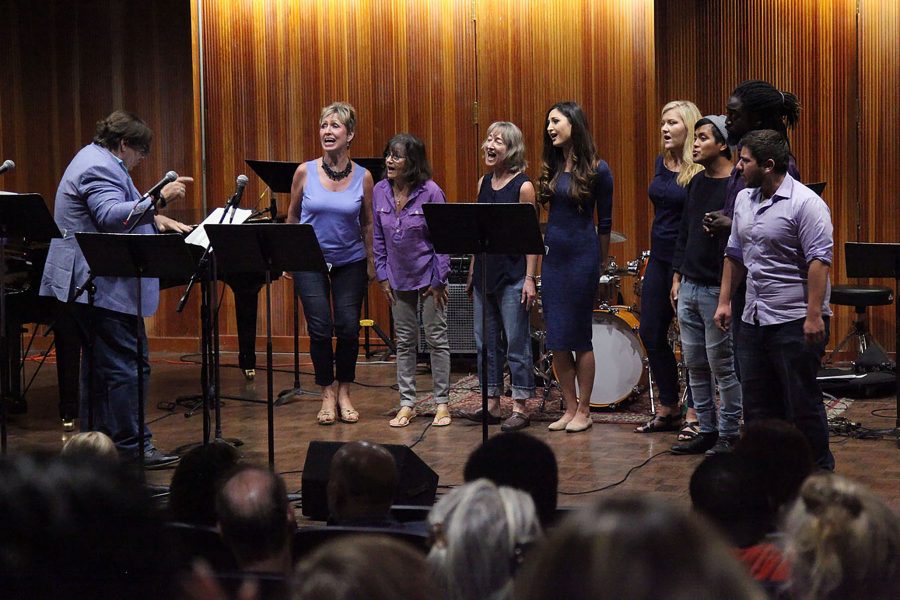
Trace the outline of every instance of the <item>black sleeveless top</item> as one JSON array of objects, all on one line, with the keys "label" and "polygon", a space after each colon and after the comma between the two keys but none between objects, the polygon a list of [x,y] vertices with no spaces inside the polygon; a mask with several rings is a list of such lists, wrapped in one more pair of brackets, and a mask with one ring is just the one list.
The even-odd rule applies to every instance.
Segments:
[{"label": "black sleeveless top", "polygon": [[[495,293],[501,286],[517,284],[522,280],[525,274],[526,262],[524,255],[487,255],[486,293]],[[529,181],[525,173],[520,172],[500,190],[493,190],[491,184],[493,173],[486,174],[483,178],[477,199],[477,203],[519,203],[520,189],[525,182]],[[473,281],[476,291],[481,292],[481,256],[476,254],[473,275]]]}]

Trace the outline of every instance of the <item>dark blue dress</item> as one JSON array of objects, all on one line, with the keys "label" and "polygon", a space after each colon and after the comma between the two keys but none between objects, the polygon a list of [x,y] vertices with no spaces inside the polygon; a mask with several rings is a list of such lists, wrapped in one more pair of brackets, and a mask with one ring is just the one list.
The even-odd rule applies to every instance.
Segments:
[{"label": "dark blue dress", "polygon": [[[578,212],[576,201],[569,197],[570,173],[561,173],[558,179],[555,192],[550,201],[550,208],[545,239],[546,253],[542,263],[541,292],[547,335],[547,347],[552,350],[581,351],[592,351],[592,315],[600,273],[599,234],[608,234],[611,228],[613,180],[610,169],[604,161],[600,161],[592,187],[592,200],[582,213]],[[595,207],[598,215],[598,228],[594,229],[594,215]]]}]

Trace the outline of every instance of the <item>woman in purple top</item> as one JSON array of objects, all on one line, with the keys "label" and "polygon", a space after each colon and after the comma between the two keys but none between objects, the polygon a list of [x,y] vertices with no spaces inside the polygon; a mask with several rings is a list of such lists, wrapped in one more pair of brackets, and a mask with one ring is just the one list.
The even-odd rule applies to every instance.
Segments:
[{"label": "woman in purple top", "polygon": [[[639,433],[663,431],[677,431],[681,425],[680,393],[676,359],[668,340],[669,329],[675,315],[670,299],[673,274],[672,264],[689,182],[703,168],[692,161],[692,144],[695,124],[702,116],[693,102],[677,100],[668,103],[662,108],[660,125],[662,153],[656,159],[655,172],[648,191],[655,213],[651,231],[651,254],[642,284],[641,304],[640,337],[646,349],[651,372],[659,391],[659,400],[654,418],[634,430]],[[678,438],[686,442],[699,432],[696,413],[689,407],[686,424]]]},{"label": "woman in purple top", "polygon": [[373,246],[377,278],[392,308],[397,349],[397,376],[401,407],[396,416],[389,423],[391,427],[406,427],[415,416],[416,391],[415,386],[416,360],[419,328],[418,309],[420,298],[422,303],[422,319],[427,343],[430,348],[434,395],[437,408],[433,426],[448,426],[452,419],[447,405],[449,398],[450,358],[446,310],[448,295],[449,255],[435,253],[422,207],[429,203],[446,203],[444,193],[432,179],[424,142],[409,133],[402,133],[393,137],[385,147],[385,178],[375,185],[373,195],[374,227]]},{"label": "woman in purple top", "polygon": [[[354,381],[359,345],[359,317],[366,285],[375,275],[372,255],[372,214],[371,203],[373,180],[369,172],[350,160],[348,153],[355,129],[356,115],[352,105],[336,102],[322,109],[320,116],[319,139],[324,152],[322,157],[299,165],[294,175],[287,219],[288,223],[307,223],[313,226],[328,267],[328,273],[296,272],[293,276],[296,291],[301,297],[310,340],[310,354],[314,367],[316,384],[321,386],[322,404],[316,420],[321,425],[334,424],[337,414],[342,422],[355,423],[360,416],[350,402],[350,384]],[[332,350],[332,336],[337,337],[336,349]]]}]

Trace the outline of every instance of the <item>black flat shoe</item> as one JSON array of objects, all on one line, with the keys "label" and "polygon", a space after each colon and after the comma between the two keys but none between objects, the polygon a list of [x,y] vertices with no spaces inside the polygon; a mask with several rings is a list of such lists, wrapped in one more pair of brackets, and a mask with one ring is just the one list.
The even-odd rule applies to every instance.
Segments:
[{"label": "black flat shoe", "polygon": [[530,418],[525,414],[514,411],[511,416],[502,423],[501,427],[501,431],[506,432],[518,431],[527,427],[530,425]]},{"label": "black flat shoe", "polygon": [[[480,423],[482,422],[482,409],[480,408],[475,411],[469,412],[464,411],[460,412],[460,416],[468,420]],[[496,416],[488,412],[487,420],[487,424],[494,425],[501,423],[501,416]]]},{"label": "black flat shoe", "polygon": [[151,447],[144,451],[144,468],[150,470],[160,469],[173,467],[180,462],[180,456],[172,454],[173,455],[166,454],[154,447]]},{"label": "black flat shoe", "polygon": [[700,432],[692,439],[688,441],[676,444],[671,447],[671,453],[679,455],[684,455],[701,454],[713,448],[719,438],[718,432]]},{"label": "black flat shoe", "polygon": [[678,431],[681,425],[682,418],[679,413],[671,413],[673,414],[663,416],[657,415],[652,419],[646,423],[635,428],[634,433],[640,433],[667,432],[672,431]]}]

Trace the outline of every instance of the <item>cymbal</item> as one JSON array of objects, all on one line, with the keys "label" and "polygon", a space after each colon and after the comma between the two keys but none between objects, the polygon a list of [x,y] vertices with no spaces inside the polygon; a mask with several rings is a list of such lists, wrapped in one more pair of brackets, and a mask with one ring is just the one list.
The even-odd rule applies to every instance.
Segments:
[{"label": "cymbal", "polygon": [[[627,236],[623,233],[615,231],[610,231],[610,244],[622,243],[627,241]],[[541,234],[546,234],[547,223],[540,223],[539,226]]]}]

